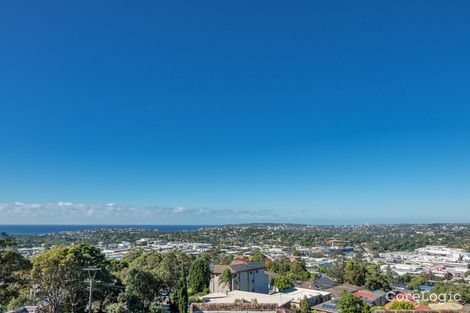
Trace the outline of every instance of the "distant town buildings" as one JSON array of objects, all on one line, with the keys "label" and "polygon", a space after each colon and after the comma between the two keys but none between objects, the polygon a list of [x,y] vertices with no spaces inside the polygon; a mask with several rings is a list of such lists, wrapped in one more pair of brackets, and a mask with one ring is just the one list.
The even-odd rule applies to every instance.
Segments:
[{"label": "distant town buildings", "polygon": [[153,251],[162,253],[175,250],[179,250],[187,254],[196,255],[200,253],[208,250],[212,248],[212,245],[206,243],[182,242],[177,243],[173,242],[166,242],[149,238],[144,238],[137,240],[135,244],[124,241],[120,243],[116,244],[109,244],[105,247],[101,246],[102,249],[107,258],[118,259],[122,258],[130,251],[134,249],[139,249],[148,252]]},{"label": "distant town buildings", "polygon": [[430,246],[419,248],[412,252],[388,252],[380,254],[380,258],[373,259],[376,263],[383,262],[387,264],[381,266],[381,270],[385,271],[388,266],[396,273],[400,275],[409,274],[414,275],[418,275],[422,273],[426,273],[447,279],[458,278],[463,278],[465,273],[470,270],[470,254],[461,249],[455,249],[442,246]]},{"label": "distant town buildings", "polygon": [[18,248],[18,252],[24,257],[27,258],[31,258],[31,257],[44,251],[46,249],[42,247],[33,247],[31,248]]}]

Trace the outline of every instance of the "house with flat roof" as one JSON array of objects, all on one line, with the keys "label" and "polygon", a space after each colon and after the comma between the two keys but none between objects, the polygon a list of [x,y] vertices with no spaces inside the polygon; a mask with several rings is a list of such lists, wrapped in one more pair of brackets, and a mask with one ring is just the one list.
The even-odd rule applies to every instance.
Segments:
[{"label": "house with flat roof", "polygon": [[202,302],[217,304],[247,303],[266,304],[274,304],[280,307],[292,309],[300,306],[300,302],[304,299],[308,299],[310,307],[323,302],[329,300],[331,296],[330,292],[301,288],[291,288],[286,290],[272,294],[265,294],[235,290],[227,292],[218,292],[209,294],[201,298]]},{"label": "house with flat roof", "polygon": [[338,312],[337,307],[336,309],[338,299],[333,299],[316,305],[312,307],[313,310],[318,313],[336,313]]},{"label": "house with flat roof", "polygon": [[204,302],[219,304],[248,303],[267,304],[274,304],[278,307],[290,308],[291,301],[296,297],[287,295],[281,293],[271,294],[266,294],[244,291],[235,290],[227,292],[221,292],[211,293],[200,298]]},{"label": "house with flat roof", "polygon": [[311,307],[320,303],[322,303],[331,299],[331,294],[330,292],[306,288],[295,287],[293,288],[286,289],[281,292],[278,292],[278,294],[283,294],[287,296],[293,297],[291,304],[291,308],[300,307],[300,302],[306,298],[309,302],[309,306]]},{"label": "house with flat roof", "polygon": [[193,303],[190,307],[190,313],[295,313],[287,308],[279,307],[275,304],[242,303],[220,304],[212,303]]}]

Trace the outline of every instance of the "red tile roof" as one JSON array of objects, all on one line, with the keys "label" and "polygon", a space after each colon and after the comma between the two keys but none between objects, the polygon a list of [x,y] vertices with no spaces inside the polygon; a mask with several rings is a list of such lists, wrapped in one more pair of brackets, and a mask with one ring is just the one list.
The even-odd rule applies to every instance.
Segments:
[{"label": "red tile roof", "polygon": [[418,304],[420,305],[416,306],[416,310],[419,311],[430,311],[431,309],[430,307],[424,304]]},{"label": "red tile roof", "polygon": [[371,293],[363,291],[356,291],[358,292],[354,293],[354,296],[361,298],[366,298],[371,300],[376,298],[377,296]]}]

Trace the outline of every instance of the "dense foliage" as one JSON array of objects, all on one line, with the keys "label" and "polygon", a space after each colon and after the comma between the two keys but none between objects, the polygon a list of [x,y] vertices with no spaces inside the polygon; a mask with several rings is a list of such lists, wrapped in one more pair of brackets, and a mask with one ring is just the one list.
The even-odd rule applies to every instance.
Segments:
[{"label": "dense foliage", "polygon": [[461,302],[464,303],[470,303],[470,286],[466,283],[461,282],[463,283],[450,284],[442,283],[437,284],[431,291],[432,293],[439,294],[445,294],[449,295],[451,294],[455,295],[456,294],[460,294],[462,297]]},{"label": "dense foliage", "polygon": [[115,279],[108,270],[107,261],[99,249],[88,245],[79,244],[68,246],[58,246],[48,250],[36,256],[32,260],[32,269],[30,273],[31,283],[38,289],[37,297],[44,300],[49,308],[50,312],[56,313],[69,312],[83,312],[87,307],[88,294],[86,281],[90,278],[88,273],[85,269],[96,266],[101,269],[96,273],[96,278],[101,283],[95,286],[95,304],[99,309],[103,309],[105,305],[114,300],[116,294],[115,285]]},{"label": "dense foliage", "polygon": [[339,313],[370,313],[370,309],[368,305],[364,301],[357,297],[349,293],[345,293],[343,294],[342,294],[338,302],[337,307]]},{"label": "dense foliage", "polygon": [[311,279],[311,273],[307,270],[306,266],[305,261],[301,260],[297,260],[291,261],[287,258],[282,258],[268,263],[267,270],[287,277],[291,280],[304,281]]},{"label": "dense foliage", "polygon": [[179,278],[178,294],[178,307],[179,313],[187,313],[188,305],[188,294],[187,283],[185,275],[184,275]]},{"label": "dense foliage", "polygon": [[392,310],[414,310],[416,306],[412,303],[405,301],[394,301],[390,304],[389,309]]},{"label": "dense foliage", "polygon": [[367,263],[359,259],[345,260],[342,258],[338,258],[333,265],[328,271],[329,275],[336,280],[337,283],[348,283],[359,286],[363,286],[370,290],[375,290],[380,289],[384,291],[390,291],[393,278],[390,268],[385,275],[376,264]]},{"label": "dense foliage", "polygon": [[197,294],[206,291],[207,294],[209,285],[209,281],[211,276],[211,272],[208,260],[203,257],[199,257],[192,263],[189,272],[189,289],[191,294]]},{"label": "dense foliage", "polygon": [[24,273],[29,270],[31,266],[30,262],[21,256],[17,251],[9,249],[2,249],[6,246],[0,249],[0,312],[5,311],[11,299],[19,298],[22,294],[22,286],[28,282],[28,277]]},{"label": "dense foliage", "polygon": [[281,291],[285,289],[292,288],[293,286],[293,284],[290,278],[285,274],[279,274],[281,275],[277,275],[274,279],[274,285],[277,289]]},{"label": "dense foliage", "polygon": [[[62,313],[85,312],[88,308],[89,279],[94,277],[92,312],[127,313],[148,313],[161,312],[163,303],[168,303],[170,311],[186,313],[188,305],[188,290],[187,286],[188,272],[192,263],[194,264],[192,274],[193,280],[200,289],[208,285],[208,260],[200,259],[194,262],[190,256],[178,251],[174,251],[162,254],[155,252],[137,252],[130,254],[122,260],[107,260],[99,249],[86,244],[76,244],[68,246],[57,246],[37,255],[29,262],[14,250],[10,249],[0,250],[0,280],[2,284],[0,288],[1,301],[0,312],[6,311],[8,307],[12,308],[41,301],[49,313]],[[90,276],[92,272],[85,271],[90,268],[97,269],[96,276]]]}]

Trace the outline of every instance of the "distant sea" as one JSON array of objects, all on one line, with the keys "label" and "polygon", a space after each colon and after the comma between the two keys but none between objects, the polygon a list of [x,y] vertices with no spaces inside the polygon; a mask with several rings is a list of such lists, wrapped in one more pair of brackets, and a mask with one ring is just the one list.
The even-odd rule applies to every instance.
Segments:
[{"label": "distant sea", "polygon": [[11,235],[21,235],[44,234],[73,231],[78,231],[101,228],[144,228],[161,232],[176,232],[193,231],[207,227],[215,227],[215,225],[0,225],[0,232],[5,232]]}]

